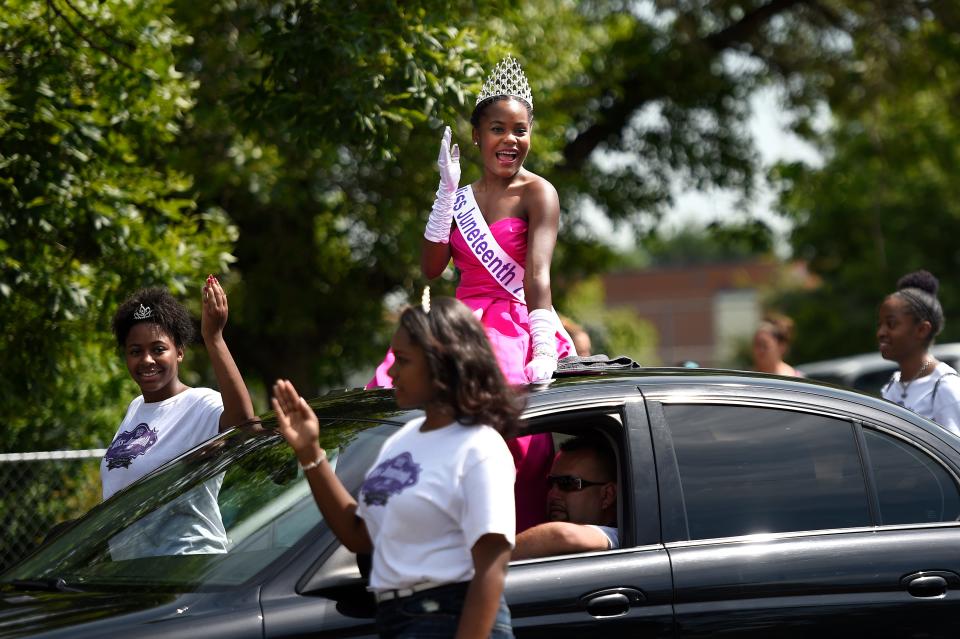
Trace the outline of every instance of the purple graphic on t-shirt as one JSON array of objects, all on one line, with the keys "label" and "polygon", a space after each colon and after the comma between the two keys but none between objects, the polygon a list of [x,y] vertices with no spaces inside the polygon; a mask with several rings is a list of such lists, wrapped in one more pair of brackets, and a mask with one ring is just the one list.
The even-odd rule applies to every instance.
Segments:
[{"label": "purple graphic on t-shirt", "polygon": [[392,495],[398,494],[408,487],[416,484],[419,477],[421,466],[414,462],[410,453],[406,452],[383,462],[370,471],[361,488],[364,501],[368,506],[377,505],[384,506]]},{"label": "purple graphic on t-shirt", "polygon": [[157,442],[158,433],[155,429],[151,429],[146,423],[140,423],[131,431],[125,431],[117,435],[107,450],[105,456],[108,470],[119,468],[128,468],[135,457],[142,455]]}]

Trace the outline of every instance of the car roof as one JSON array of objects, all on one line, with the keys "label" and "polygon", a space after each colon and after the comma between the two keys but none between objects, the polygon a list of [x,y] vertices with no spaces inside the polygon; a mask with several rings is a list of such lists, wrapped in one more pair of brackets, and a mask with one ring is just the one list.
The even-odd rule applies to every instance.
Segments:
[{"label": "car roof", "polygon": [[[606,370],[567,371],[545,384],[531,384],[520,388],[527,393],[527,407],[524,417],[529,418],[566,406],[576,408],[598,403],[617,402],[639,390],[649,397],[684,386],[694,396],[714,398],[723,394],[731,399],[752,397],[785,400],[819,408],[829,403],[859,405],[864,414],[887,414],[908,421],[960,451],[960,440],[934,423],[901,406],[866,393],[809,378],[780,376],[741,370],[675,367],[639,367],[628,370]],[[351,419],[402,424],[421,414],[421,410],[404,410],[396,406],[392,389],[354,389],[333,391],[308,402],[321,419]],[[273,421],[271,415],[264,415],[264,421]],[[960,344],[955,344],[956,350],[960,354]]]},{"label": "car roof", "polygon": [[[809,376],[827,375],[849,379],[862,373],[887,369],[896,369],[896,363],[885,359],[877,352],[870,352],[861,354],[806,363],[797,365],[796,369]],[[954,360],[960,359],[960,342],[934,344],[929,351],[937,358],[948,357]]]},{"label": "car roof", "polygon": [[[870,395],[817,380],[799,377],[787,377],[745,370],[674,367],[639,367],[631,370],[567,372],[543,384],[532,384],[518,387],[528,394],[530,407],[554,402],[556,394],[585,395],[620,395],[638,387],[650,388],[671,385],[712,386],[743,389],[750,388],[789,392],[810,392],[844,400],[890,407],[910,416],[912,412]],[[333,390],[308,402],[320,418],[354,418],[403,423],[421,411],[400,409],[396,406],[392,389],[379,388],[370,390],[359,389]]]}]

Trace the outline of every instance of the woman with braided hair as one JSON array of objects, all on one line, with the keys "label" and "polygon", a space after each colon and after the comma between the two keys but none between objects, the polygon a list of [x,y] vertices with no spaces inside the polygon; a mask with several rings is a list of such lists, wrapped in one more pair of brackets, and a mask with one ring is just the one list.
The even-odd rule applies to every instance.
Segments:
[{"label": "woman with braided hair", "polygon": [[901,277],[897,284],[897,291],[887,296],[879,308],[877,336],[881,355],[886,359],[897,362],[900,368],[882,389],[883,397],[936,422],[951,432],[960,435],[960,375],[950,366],[935,359],[929,350],[934,339],[944,326],[944,314],[937,296],[939,285],[937,278],[927,271],[919,270]]},{"label": "woman with braided hair", "polygon": [[[577,354],[551,303],[550,267],[557,237],[560,212],[558,194],[550,182],[522,167],[532,144],[533,98],[527,79],[518,62],[508,55],[497,65],[482,87],[471,117],[472,139],[482,161],[482,175],[475,183],[460,187],[460,153],[448,126],[443,133],[438,160],[440,183],[422,241],[421,264],[424,275],[431,280],[441,275],[452,259],[461,274],[456,296],[474,312],[484,326],[494,354],[507,381],[513,385],[548,381],[556,369],[558,358]],[[554,452],[549,433],[515,438],[508,443],[516,464],[517,532],[546,521],[547,479]],[[387,372],[394,356],[390,352],[367,387],[393,385]]]}]

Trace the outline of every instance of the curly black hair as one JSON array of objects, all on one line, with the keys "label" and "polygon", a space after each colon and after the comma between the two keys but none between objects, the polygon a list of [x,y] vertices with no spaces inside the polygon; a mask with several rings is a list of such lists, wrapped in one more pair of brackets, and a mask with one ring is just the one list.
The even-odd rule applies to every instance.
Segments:
[{"label": "curly black hair", "polygon": [[480,124],[480,119],[487,108],[496,102],[508,100],[515,100],[524,106],[527,110],[529,123],[532,124],[534,119],[533,110],[531,106],[524,100],[518,97],[509,95],[493,96],[482,101],[475,106],[470,118],[471,123],[474,128],[478,128]]},{"label": "curly black hair", "polygon": [[112,320],[112,329],[121,350],[125,347],[127,338],[134,325],[141,322],[149,322],[157,325],[171,337],[178,348],[182,348],[193,342],[195,335],[194,325],[187,310],[167,289],[160,287],[151,287],[139,290],[124,301],[118,308]]},{"label": "curly black hair", "polygon": [[506,437],[515,433],[523,406],[523,398],[507,385],[482,325],[465,304],[453,298],[437,297],[432,302],[428,313],[420,306],[410,306],[401,314],[399,325],[404,328],[412,341],[424,350],[437,400],[453,408],[455,418],[463,424],[488,424]]},{"label": "curly black hair", "polygon": [[928,345],[942,330],[945,323],[945,316],[940,302],[937,297],[939,282],[937,278],[926,270],[918,270],[902,276],[897,283],[897,291],[893,295],[903,300],[906,304],[908,311],[918,322],[928,321],[932,327],[927,338]]}]

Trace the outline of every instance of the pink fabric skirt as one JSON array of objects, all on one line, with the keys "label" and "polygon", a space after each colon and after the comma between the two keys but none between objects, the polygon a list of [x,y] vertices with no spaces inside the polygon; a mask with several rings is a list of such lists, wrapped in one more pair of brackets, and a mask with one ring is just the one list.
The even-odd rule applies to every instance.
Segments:
[{"label": "pink fabric skirt", "polygon": [[[483,325],[495,356],[506,379],[509,384],[526,384],[530,381],[524,370],[532,355],[532,347],[529,329],[529,318],[526,306],[517,300],[482,296],[460,297],[458,290],[458,299],[472,309]],[[366,385],[367,389],[379,387],[392,388],[392,380],[387,373],[394,360],[392,350],[388,350],[385,359],[377,368],[373,377]],[[556,337],[558,359],[576,353],[566,336],[558,332]]]}]

